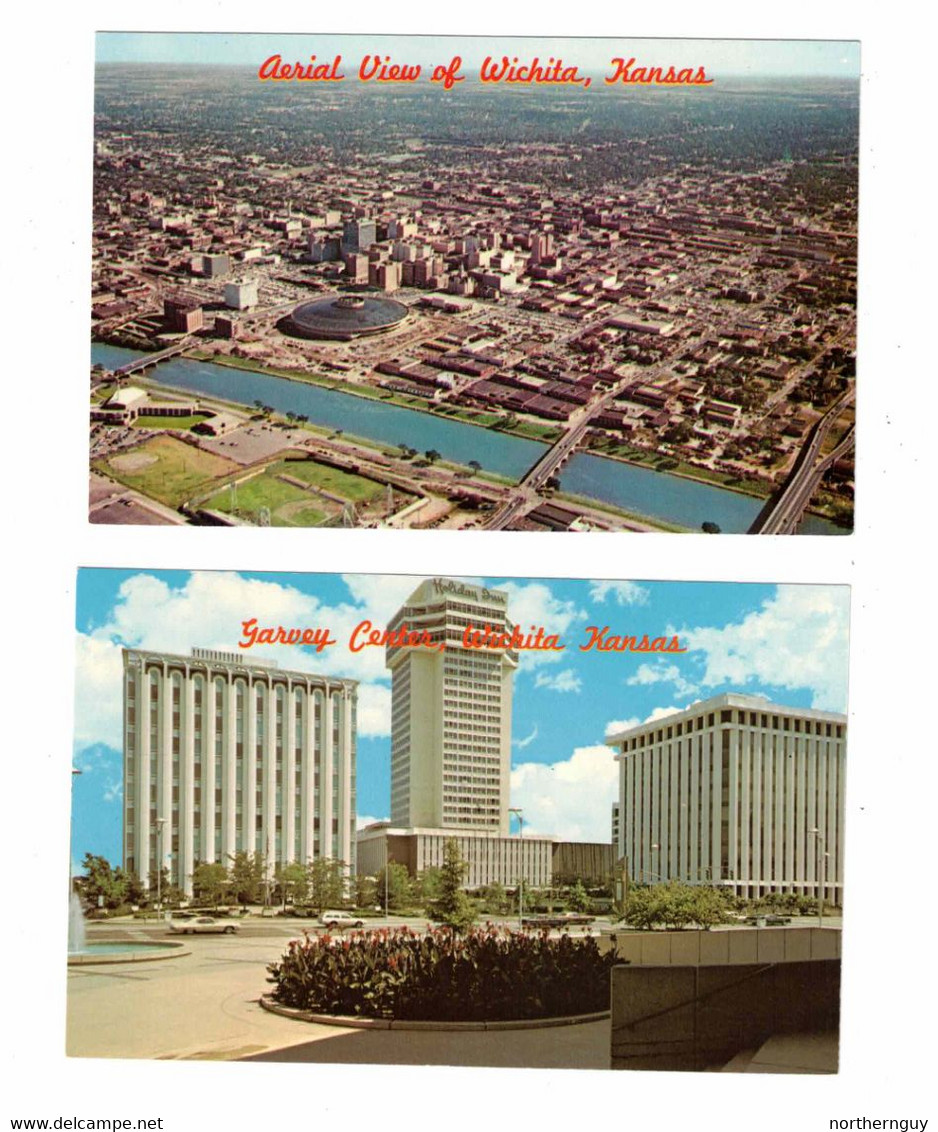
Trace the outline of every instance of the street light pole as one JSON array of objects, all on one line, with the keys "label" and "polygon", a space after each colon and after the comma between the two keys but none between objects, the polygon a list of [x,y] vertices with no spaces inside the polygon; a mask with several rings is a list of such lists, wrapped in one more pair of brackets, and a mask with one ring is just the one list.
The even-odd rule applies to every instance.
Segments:
[{"label": "street light pole", "polygon": [[519,854],[520,858],[519,865],[518,896],[519,894],[519,930],[523,929],[523,891],[524,869],[523,830],[523,810],[520,808],[510,808],[508,812],[513,813],[517,816],[519,823],[519,835],[520,839]]},{"label": "street light pole", "polygon": [[162,842],[163,840],[163,828],[168,819],[164,817],[156,817],[157,829],[157,917],[161,918],[161,880],[163,864]]},{"label": "street light pole", "polygon": [[385,920],[386,926],[389,926],[389,908],[388,904],[389,884],[389,843],[387,834],[386,832],[384,845],[385,849],[384,886],[384,902]]},{"label": "street light pole", "polygon": [[810,830],[816,840],[816,875],[818,898],[818,928],[823,927],[823,904],[824,898],[823,894],[824,880],[823,876],[824,856],[824,837],[816,826]]}]

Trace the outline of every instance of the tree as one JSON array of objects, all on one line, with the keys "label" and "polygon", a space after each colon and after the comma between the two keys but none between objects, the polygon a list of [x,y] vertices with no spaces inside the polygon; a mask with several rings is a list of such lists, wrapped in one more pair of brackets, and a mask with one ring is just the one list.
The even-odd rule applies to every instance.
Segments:
[{"label": "tree", "polygon": [[249,904],[258,902],[265,882],[266,871],[264,854],[258,852],[250,853],[241,851],[229,855],[230,867],[228,873],[231,897],[245,907]]},{"label": "tree", "polygon": [[571,909],[577,912],[588,912],[591,908],[591,901],[588,893],[580,878],[572,885],[567,896],[568,903]]},{"label": "tree", "polygon": [[498,881],[487,886],[482,890],[483,908],[486,913],[497,915],[503,915],[511,911],[511,901],[503,885]]},{"label": "tree", "polygon": [[199,904],[217,907],[228,891],[228,875],[224,865],[219,863],[209,863],[205,862],[196,865],[192,873],[193,893],[195,901]]},{"label": "tree", "polygon": [[275,870],[276,897],[285,907],[288,902],[294,905],[305,904],[308,884],[306,867],[303,863],[294,861],[286,864],[278,863]]},{"label": "tree", "polygon": [[425,452],[425,457],[430,464],[432,464],[439,460],[441,456],[440,452],[434,449],[430,449]]},{"label": "tree", "polygon": [[710,521],[704,521],[702,525],[702,532],[709,534],[717,534],[721,533],[721,528],[717,523]]},{"label": "tree", "polygon": [[455,839],[449,837],[444,846],[444,858],[440,877],[441,891],[440,897],[434,901],[430,910],[432,916],[443,924],[450,927],[457,932],[463,932],[473,925],[475,918],[474,911],[468,896],[461,886],[469,864],[461,858],[458,844]]},{"label": "tree", "polygon": [[82,865],[85,875],[76,879],[76,887],[88,905],[112,909],[116,908],[126,901],[128,888],[125,874],[120,870],[114,870],[108,860],[102,856],[86,853]]},{"label": "tree", "polygon": [[661,926],[680,930],[689,926],[708,927],[727,920],[726,904],[718,891],[708,886],[691,886],[675,880],[665,884],[637,887],[630,890],[624,918],[629,925],[641,929],[649,930]]},{"label": "tree", "polygon": [[[385,891],[387,894],[387,909],[402,910],[410,907],[414,897],[414,888],[406,865],[392,861],[380,870],[376,879],[377,901],[383,905],[385,901]],[[387,870],[387,883],[385,883],[385,874]]]},{"label": "tree", "polygon": [[329,907],[344,902],[346,893],[346,871],[347,867],[345,863],[331,858],[316,858],[306,866],[307,898],[311,907],[320,912]]},{"label": "tree", "polygon": [[357,875],[355,879],[355,903],[357,908],[373,909],[378,902],[378,887],[375,877],[364,875]]},{"label": "tree", "polygon": [[439,898],[442,892],[442,874],[440,868],[430,867],[421,872],[413,881],[412,887],[418,899],[424,903],[429,903]]},{"label": "tree", "polygon": [[152,867],[149,872],[147,893],[144,898],[155,904],[157,897],[162,905],[178,905],[182,900],[184,895],[179,887],[173,884],[170,877],[170,871],[167,865],[162,865],[158,881],[156,868]]},{"label": "tree", "polygon": [[119,867],[114,870],[114,877],[116,882],[125,886],[124,901],[132,905],[139,905],[146,902],[147,894],[145,887],[135,874],[128,873]]},{"label": "tree", "polygon": [[467,466],[470,471],[472,475],[476,475],[480,471],[482,466],[479,461],[475,460],[469,461]]}]

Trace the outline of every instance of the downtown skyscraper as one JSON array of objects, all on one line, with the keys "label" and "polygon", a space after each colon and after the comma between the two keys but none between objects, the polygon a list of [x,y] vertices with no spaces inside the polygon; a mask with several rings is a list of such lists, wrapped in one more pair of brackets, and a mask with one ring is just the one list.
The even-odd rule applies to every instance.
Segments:
[{"label": "downtown skyscraper", "polygon": [[123,649],[124,802],[123,867],[146,883],[159,864],[168,869],[170,882],[191,894],[193,869],[199,862],[227,864],[237,851],[263,855],[269,877],[278,863],[307,862],[320,857],[343,861],[355,872],[357,683],[282,669],[274,662],[248,661],[240,654],[193,648],[191,656]]},{"label": "downtown skyscraper", "polygon": [[388,623],[389,635],[406,629],[424,636],[421,646],[388,644],[385,661],[392,674],[391,824],[395,826],[484,831],[503,836],[508,836],[512,685],[519,658],[508,644],[472,648],[463,642],[468,629],[489,630],[494,635],[511,633],[505,592],[438,578],[423,581]]}]

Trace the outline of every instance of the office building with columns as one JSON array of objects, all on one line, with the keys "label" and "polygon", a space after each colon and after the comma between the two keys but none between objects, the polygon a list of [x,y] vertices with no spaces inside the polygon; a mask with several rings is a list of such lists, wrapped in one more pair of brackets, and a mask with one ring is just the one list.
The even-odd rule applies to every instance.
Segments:
[{"label": "office building with columns", "polygon": [[247,661],[242,654],[194,648],[190,656],[123,649],[123,742],[124,746],[123,867],[146,883],[159,861],[168,869],[170,881],[190,895],[192,871],[199,862],[229,864],[229,857],[240,851],[263,854],[271,876],[277,863],[308,862],[320,857],[343,861],[355,873],[356,777],[356,682],[281,669],[275,662]]},{"label": "office building with columns", "polygon": [[760,697],[730,693],[699,702],[685,710],[609,736],[619,762],[619,807],[616,851],[620,867],[632,883],[653,883],[675,879],[688,883],[728,886],[743,897],[759,897],[774,891],[819,896],[833,904],[842,905],[845,792],[846,717],[842,714],[780,706]]},{"label": "office building with columns", "polygon": [[[511,745],[512,682],[519,656],[503,638],[511,635],[506,592],[435,577],[422,582],[387,624],[389,634],[417,633],[426,645],[388,643],[385,660],[392,675],[391,779],[391,824],[396,827],[480,830],[505,836],[509,833],[509,784]],[[468,648],[463,637],[469,628],[487,632],[489,644]]]}]

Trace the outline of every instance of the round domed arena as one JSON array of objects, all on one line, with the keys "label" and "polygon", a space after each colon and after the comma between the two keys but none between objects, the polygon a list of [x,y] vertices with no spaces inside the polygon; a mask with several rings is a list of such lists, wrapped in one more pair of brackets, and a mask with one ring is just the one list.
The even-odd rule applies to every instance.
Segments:
[{"label": "round domed arena", "polygon": [[402,322],[408,315],[408,308],[398,301],[382,296],[367,296],[350,294],[307,302],[297,306],[285,321],[284,329],[289,333],[306,338],[348,340],[389,330]]}]

